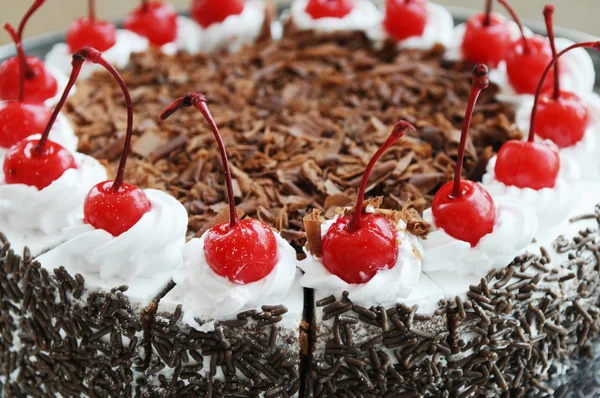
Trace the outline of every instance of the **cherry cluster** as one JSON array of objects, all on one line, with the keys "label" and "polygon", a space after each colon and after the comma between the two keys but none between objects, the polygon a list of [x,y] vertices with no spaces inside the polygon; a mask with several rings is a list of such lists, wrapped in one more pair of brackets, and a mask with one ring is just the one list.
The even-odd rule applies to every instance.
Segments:
[{"label": "cherry cluster", "polygon": [[123,234],[138,222],[151,208],[151,204],[141,189],[123,182],[126,163],[130,150],[133,127],[133,108],[129,92],[124,82],[114,67],[104,60],[100,51],[89,47],[85,47],[73,53],[73,69],[67,85],[58,104],[52,113],[39,139],[24,139],[13,144],[6,153],[3,165],[4,176],[7,184],[24,184],[42,190],[57,180],[68,170],[78,168],[73,154],[59,144],[49,140],[49,134],[86,60],[103,66],[115,79],[122,89],[127,108],[127,130],[125,142],[117,174],[114,181],[105,181],[93,187],[84,202],[84,221],[98,229],[102,229],[116,236]]}]

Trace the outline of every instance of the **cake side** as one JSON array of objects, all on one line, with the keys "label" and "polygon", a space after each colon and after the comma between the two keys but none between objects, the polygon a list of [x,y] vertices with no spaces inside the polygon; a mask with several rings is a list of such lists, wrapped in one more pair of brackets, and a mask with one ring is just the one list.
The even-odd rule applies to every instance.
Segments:
[{"label": "cake side", "polygon": [[4,325],[1,339],[2,351],[1,359],[3,392],[8,396],[24,396],[41,397],[50,394],[61,394],[65,396],[94,395],[132,395],[135,381],[139,375],[136,371],[139,362],[142,325],[138,314],[130,305],[125,292],[127,287],[116,287],[108,292],[86,292],[85,279],[80,275],[71,275],[63,268],[57,268],[51,272],[44,268],[29,255],[27,249],[22,257],[14,253],[5,238],[0,235],[0,291],[2,295],[2,316]]},{"label": "cake side", "polygon": [[249,310],[238,314],[237,319],[219,321],[210,326],[213,331],[203,331],[201,326],[184,325],[179,322],[181,307],[179,306],[173,314],[159,313],[152,321],[150,328],[152,351],[145,377],[146,389],[151,395],[182,396],[203,396],[237,394],[252,396],[263,394],[267,396],[296,396],[300,389],[301,336],[300,319],[295,328],[283,325],[281,321],[288,309],[283,306],[264,306],[259,310]]},{"label": "cake side", "polygon": [[171,312],[158,311],[161,301],[174,285],[170,285],[145,309],[131,306],[127,297],[127,286],[116,287],[107,293],[87,286],[81,274],[71,275],[62,267],[49,271],[29,255],[27,250],[22,257],[15,254],[7,240],[0,234],[0,285],[3,332],[0,338],[2,376],[0,386],[6,396],[42,397],[52,393],[67,396],[190,396],[232,394],[279,396],[297,396],[300,389],[300,366],[302,354],[308,351],[305,329],[302,325],[303,300],[301,293],[290,314],[284,305],[265,305],[261,309],[244,311],[235,319],[206,322],[196,327],[181,322],[182,308],[179,304]]},{"label": "cake side", "polygon": [[[443,300],[433,314],[419,313],[418,306],[409,307],[402,304],[367,308],[353,304],[346,296],[317,297],[313,361],[307,385],[309,396],[354,396],[358,393],[375,395],[398,394],[402,396],[523,396],[533,390],[545,395],[553,393],[547,382],[556,376],[561,375],[571,358],[590,355],[592,342],[600,331],[600,276],[598,266],[598,227],[587,223],[571,240],[561,236],[548,248],[541,247],[538,254],[529,253],[518,257],[508,266],[489,272],[479,283],[469,286],[466,301],[459,296],[452,300]],[[596,213],[580,217],[587,220],[600,220],[597,208]]]}]

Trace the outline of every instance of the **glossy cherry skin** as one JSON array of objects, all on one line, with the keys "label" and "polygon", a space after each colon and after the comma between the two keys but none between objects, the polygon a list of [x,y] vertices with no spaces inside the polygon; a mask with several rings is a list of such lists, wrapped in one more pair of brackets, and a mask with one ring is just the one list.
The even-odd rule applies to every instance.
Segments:
[{"label": "glossy cherry skin", "polygon": [[[26,77],[25,82],[24,101],[30,103],[42,103],[46,100],[55,96],[58,90],[58,85],[56,80],[49,72],[41,59],[29,55],[26,60],[31,75]],[[0,99],[5,100],[17,100],[19,96],[20,68],[20,60],[16,57],[8,59],[0,65]]]},{"label": "glossy cherry skin", "polygon": [[560,168],[560,159],[558,149],[545,143],[513,140],[505,142],[498,153],[495,168],[496,179],[508,186],[515,186],[521,188],[530,188],[535,190],[539,190],[545,188],[554,188]]},{"label": "glossy cherry skin", "polygon": [[477,183],[466,180],[461,180],[460,185],[462,196],[458,198],[452,198],[453,182],[446,183],[435,195],[432,204],[432,211],[435,225],[456,239],[470,243],[471,247],[475,247],[484,236],[493,232],[496,219],[496,210],[494,202],[489,193]]},{"label": "glossy cherry skin", "polygon": [[585,104],[576,94],[569,92],[561,91],[558,99],[554,99],[551,90],[540,97],[537,107],[536,133],[539,137],[553,141],[559,148],[564,148],[572,146],[582,140],[589,123],[589,112]]},{"label": "glossy cherry skin", "polygon": [[382,216],[370,214],[364,214],[361,218],[361,228],[353,232],[349,232],[348,225],[351,219],[344,217],[339,217],[326,234],[322,241],[322,259],[324,267],[330,272],[348,283],[356,284],[365,283],[372,279],[378,271],[394,267],[398,257],[397,231],[389,220]]},{"label": "glossy cherry skin", "polygon": [[309,0],[307,5],[305,11],[308,14],[314,19],[327,18],[342,18],[349,14],[353,10],[354,5],[352,0]]},{"label": "glossy cherry skin", "polygon": [[486,14],[479,14],[467,20],[463,41],[461,46],[463,57],[468,61],[475,63],[481,62],[492,68],[497,66],[499,62],[505,59],[513,43],[511,37],[510,26],[506,18],[490,13],[489,25],[483,25],[486,18]]},{"label": "glossy cherry skin", "polygon": [[405,0],[388,0],[386,5],[385,16],[383,24],[386,31],[391,37],[398,41],[404,40],[411,37],[422,36],[426,26],[428,17],[426,4],[426,0],[413,0],[409,2]]},{"label": "glossy cherry skin", "polygon": [[115,25],[107,21],[93,20],[87,17],[82,17],[74,21],[70,26],[66,35],[66,42],[71,52],[87,46],[92,47],[101,52],[103,52],[111,48],[116,44],[117,36],[117,31]]},{"label": "glossy cherry skin", "polygon": [[125,18],[124,23],[125,28],[136,33],[141,36],[147,38],[152,46],[159,47],[175,41],[177,36],[177,12],[171,5],[160,2],[148,2],[146,11],[142,6],[137,7],[134,11]]},{"label": "glossy cherry skin", "polygon": [[123,183],[117,192],[111,190],[115,181],[105,181],[96,185],[91,189],[86,198],[84,204],[84,222],[91,225],[95,228],[104,230],[116,237],[126,232],[140,220],[142,216],[151,210],[151,204],[143,190],[133,185]]},{"label": "glossy cherry skin", "polygon": [[43,151],[39,152],[35,149],[40,140],[23,140],[9,148],[5,156],[3,168],[6,184],[22,184],[35,187],[42,190],[61,177],[67,170],[76,168],[75,160],[69,151],[58,144],[51,141],[47,141]]},{"label": "glossy cherry skin", "polygon": [[231,15],[237,15],[241,14],[244,8],[244,0],[194,0],[192,4],[191,13],[194,20],[204,28],[206,28],[213,24],[222,22]]},{"label": "glossy cherry skin", "polygon": [[[508,79],[514,90],[519,94],[534,94],[544,70],[553,58],[551,47],[547,38],[536,35],[528,38],[530,53],[525,53],[522,38],[514,42],[507,55],[506,62]],[[544,89],[552,87],[554,83],[554,77],[551,75],[545,78]]]},{"label": "glossy cherry skin", "polygon": [[0,147],[4,148],[8,148],[20,141],[30,136],[43,133],[50,118],[51,114],[50,109],[41,104],[33,104],[16,101],[7,101],[0,108]]},{"label": "glossy cherry skin", "polygon": [[259,281],[271,273],[278,261],[277,242],[273,231],[261,221],[253,219],[240,220],[233,228],[228,222],[217,225],[206,232],[204,247],[207,263],[216,274],[226,278],[234,284],[245,284]]}]

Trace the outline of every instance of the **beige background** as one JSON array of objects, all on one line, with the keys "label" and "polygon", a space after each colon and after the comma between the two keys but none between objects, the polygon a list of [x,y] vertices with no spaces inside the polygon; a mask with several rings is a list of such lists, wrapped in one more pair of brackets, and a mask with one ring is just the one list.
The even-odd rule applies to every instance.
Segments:
[{"label": "beige background", "polygon": [[[557,6],[557,24],[565,27],[580,30],[600,37],[600,24],[597,19],[600,14],[600,0],[512,0],[515,7],[524,19],[541,20],[541,16],[543,5],[549,2]],[[58,29],[63,29],[76,17],[86,13],[87,0],[48,0],[46,5],[37,15],[33,17],[26,31],[26,37]],[[117,18],[124,15],[139,2],[135,0],[97,0],[97,13],[104,18]],[[31,4],[31,0],[0,0],[0,22],[10,22],[16,25],[27,8]],[[483,0],[434,0],[438,3],[466,7],[482,8]],[[181,9],[186,8],[191,0],[171,0],[172,4]],[[9,42],[8,35],[3,32],[0,36],[0,45]]]}]

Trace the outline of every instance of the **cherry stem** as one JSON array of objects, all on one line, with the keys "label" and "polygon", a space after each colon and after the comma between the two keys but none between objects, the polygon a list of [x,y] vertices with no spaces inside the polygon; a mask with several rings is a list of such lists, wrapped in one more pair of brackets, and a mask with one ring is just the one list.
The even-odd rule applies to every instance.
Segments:
[{"label": "cherry stem", "polygon": [[[35,0],[23,17],[20,22],[16,33],[18,37],[21,43],[23,39],[23,32],[26,25],[32,15],[44,4],[46,0]],[[25,79],[31,79],[35,78],[35,74],[25,60]],[[24,55],[24,49],[23,52]]]},{"label": "cherry stem", "polygon": [[473,77],[471,92],[462,127],[461,135],[455,173],[453,189],[450,195],[450,199],[459,199],[463,194],[460,184],[462,176],[463,163],[467,137],[475,105],[482,90],[487,88],[489,85],[488,75],[489,71],[486,65],[482,63],[478,63],[474,68],[472,74],[472,79]]},{"label": "cherry stem", "polygon": [[491,22],[491,15],[493,7],[493,0],[487,0],[485,10],[485,18],[483,22],[483,26],[487,26],[486,27],[490,26]]},{"label": "cherry stem", "polygon": [[35,0],[21,20],[19,25],[18,27],[17,34],[20,40],[22,40],[23,33],[25,26],[29,20],[32,15],[44,4],[46,0]]},{"label": "cherry stem", "polygon": [[95,4],[95,0],[88,0],[88,15],[89,19],[91,22],[95,22],[96,18]]},{"label": "cherry stem", "polygon": [[15,44],[19,61],[19,88],[18,101],[23,102],[24,100],[25,85],[27,65],[26,58],[25,54],[22,47],[22,44],[17,32],[14,29],[10,23],[5,23],[4,28],[10,35]]},{"label": "cherry stem", "polygon": [[[553,57],[556,57],[557,51],[555,43],[555,39],[553,23],[553,17],[555,9],[554,5],[546,5],[544,9],[544,17]],[[560,77],[559,64],[557,63],[554,67],[554,88],[553,99],[558,101],[560,94]]]},{"label": "cherry stem", "polygon": [[104,67],[113,77],[119,85],[125,98],[127,113],[127,122],[125,142],[118,168],[117,174],[111,187],[112,192],[118,192],[123,183],[126,164],[131,148],[131,141],[133,130],[133,106],[129,91],[125,83],[122,78],[113,66],[104,59],[99,51],[91,47],[85,47],[74,52],[72,64],[73,69],[67,85],[59,102],[53,112],[51,117],[41,138],[35,149],[37,152],[42,153],[48,138],[51,129],[60,111],[66,102],[68,95],[79,75],[82,65],[86,60]]},{"label": "cherry stem", "polygon": [[544,84],[546,78],[550,71],[553,67],[563,55],[575,49],[582,48],[590,48],[600,52],[600,40],[595,42],[588,42],[578,43],[571,46],[558,53],[547,66],[542,75],[537,87],[535,95],[534,103],[531,115],[530,124],[530,129],[528,139],[529,142],[533,142],[535,135],[535,130],[537,114],[537,107],[541,94]]},{"label": "cherry stem", "polygon": [[114,67],[103,58],[101,53],[95,49],[90,47],[85,47],[80,50],[85,59],[104,67],[113,77],[121,88],[125,101],[127,113],[127,121],[125,141],[117,173],[111,188],[112,192],[118,192],[123,183],[126,164],[131,150],[131,141],[133,133],[133,105],[129,91],[123,79]]},{"label": "cherry stem", "polygon": [[507,10],[513,19],[516,24],[518,25],[523,41],[524,52],[525,54],[529,54],[530,53],[530,49],[529,42],[525,35],[523,26],[521,21],[514,9],[510,6],[506,0],[498,0],[498,2],[502,4]]},{"label": "cherry stem", "polygon": [[78,77],[82,66],[85,60],[85,59],[79,52],[75,52],[72,57],[72,71],[68,82],[59,101],[54,109],[43,133],[38,143],[33,150],[39,154],[43,154],[48,137],[53,126],[68,97],[68,96]]},{"label": "cherry stem", "polygon": [[141,8],[144,13],[146,13],[148,10],[148,0],[142,0],[141,3]]},{"label": "cherry stem", "polygon": [[396,141],[402,137],[407,129],[414,131],[416,131],[416,129],[413,125],[406,121],[400,120],[394,127],[392,131],[386,140],[373,156],[367,166],[363,175],[353,216],[347,227],[348,231],[352,233],[358,231],[361,227],[361,218],[363,209],[365,193],[367,188],[367,184],[371,173],[376,163],[381,157]]},{"label": "cherry stem", "polygon": [[189,93],[185,96],[177,99],[158,116],[159,120],[163,121],[182,108],[195,107],[203,116],[210,126],[219,147],[220,154],[224,169],[230,214],[230,227],[233,228],[238,224],[239,220],[236,207],[231,173],[227,153],[222,137],[214,120],[206,104],[206,98],[203,94],[197,93]]}]

